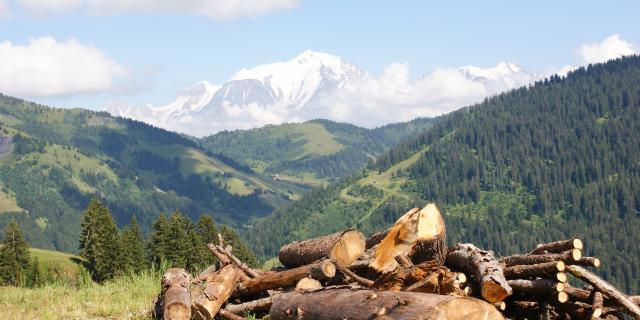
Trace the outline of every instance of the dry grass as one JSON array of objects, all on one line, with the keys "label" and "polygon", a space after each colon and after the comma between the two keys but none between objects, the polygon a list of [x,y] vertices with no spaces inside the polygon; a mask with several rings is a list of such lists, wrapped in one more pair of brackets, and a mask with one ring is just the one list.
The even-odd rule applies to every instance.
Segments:
[{"label": "dry grass", "polygon": [[90,284],[80,288],[76,288],[63,284],[52,284],[33,289],[10,287],[0,287],[0,307],[2,319],[151,319],[151,311],[154,297],[158,294],[161,275],[157,272],[148,271],[140,275],[121,277],[102,285]]}]

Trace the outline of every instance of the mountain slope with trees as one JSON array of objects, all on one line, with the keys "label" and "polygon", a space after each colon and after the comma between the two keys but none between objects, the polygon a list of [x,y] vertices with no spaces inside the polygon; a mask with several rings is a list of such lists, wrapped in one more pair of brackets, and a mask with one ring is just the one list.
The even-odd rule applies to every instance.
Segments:
[{"label": "mountain slope with trees", "polygon": [[189,214],[192,220],[205,213],[213,215],[217,221],[237,227],[258,216],[264,215],[306,190],[293,184],[275,180],[255,172],[244,170],[242,165],[227,158],[220,158],[200,148],[193,140],[140,122],[113,117],[107,113],[76,109],[56,109],[5,96],[0,96],[0,229],[14,219],[19,223],[28,242],[35,247],[76,253],[82,212],[92,197],[97,196],[112,210],[116,226],[123,226],[135,217],[142,232],[148,232],[155,219],[162,213],[169,213],[178,209]]},{"label": "mountain slope with trees", "polygon": [[575,70],[564,78],[555,76],[530,86],[505,93],[443,117],[431,128],[391,149],[366,169],[336,184],[313,191],[299,201],[256,222],[247,234],[257,254],[266,257],[274,256],[279,246],[288,241],[315,236],[348,227],[355,227],[369,233],[387,226],[408,209],[434,200],[444,209],[450,242],[471,242],[495,250],[500,256],[523,251],[545,241],[576,236],[587,242],[588,254],[597,252],[603,263],[599,273],[626,291],[638,293],[637,275],[640,271],[640,252],[636,244],[640,239],[637,231],[640,227],[640,74],[640,56],[631,56]]},{"label": "mountain slope with trees", "polygon": [[225,131],[199,140],[199,145],[213,153],[226,156],[246,165],[255,171],[277,177],[278,179],[308,185],[320,185],[337,180],[364,166],[371,160],[404,139],[415,135],[432,125],[437,119],[420,118],[409,122],[388,125],[373,129],[368,129],[345,123],[339,123],[327,120],[315,120],[298,124],[271,125],[256,129],[247,130]]}]

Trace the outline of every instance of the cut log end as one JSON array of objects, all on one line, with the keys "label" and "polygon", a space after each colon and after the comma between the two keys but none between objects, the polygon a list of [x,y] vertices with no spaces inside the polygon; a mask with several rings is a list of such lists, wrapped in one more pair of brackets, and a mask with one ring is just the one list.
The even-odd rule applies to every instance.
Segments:
[{"label": "cut log end", "polygon": [[502,301],[511,294],[505,287],[498,282],[492,280],[486,281],[482,283],[481,292],[482,297],[487,301],[493,303],[501,302]]},{"label": "cut log end", "polygon": [[565,283],[569,280],[564,272],[557,272],[555,276],[556,280],[560,282],[561,283]]},{"label": "cut log end", "polygon": [[359,231],[351,230],[344,233],[338,242],[331,249],[329,257],[333,259],[335,263],[342,267],[348,267],[361,256],[365,249],[365,240],[362,234]]},{"label": "cut log end", "polygon": [[556,297],[559,303],[566,303],[569,299],[569,297],[567,293],[565,292],[559,292],[558,294],[557,292],[557,297]]},{"label": "cut log end", "polygon": [[574,262],[575,261],[580,261],[582,257],[582,250],[580,249],[575,248],[571,250],[571,256]]}]

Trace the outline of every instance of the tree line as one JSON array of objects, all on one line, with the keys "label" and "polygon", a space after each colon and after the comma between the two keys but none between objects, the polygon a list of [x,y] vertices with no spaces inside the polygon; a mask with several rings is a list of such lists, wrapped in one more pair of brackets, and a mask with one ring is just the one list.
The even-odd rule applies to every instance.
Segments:
[{"label": "tree line", "polygon": [[[93,198],[83,213],[81,225],[81,232],[78,249],[82,266],[88,271],[94,281],[103,282],[118,276],[138,273],[153,268],[183,267],[192,272],[196,272],[216,262],[215,258],[206,248],[206,243],[218,243],[220,234],[226,246],[230,245],[235,255],[244,262],[255,267],[258,263],[256,257],[234,230],[224,225],[219,228],[210,215],[202,215],[195,224],[187,217],[177,210],[168,218],[162,213],[155,222],[148,240],[145,241],[135,215],[127,226],[119,230],[109,209],[98,198]],[[31,258],[29,246],[23,237],[17,222],[14,220],[5,228],[4,239],[0,244],[0,284],[32,287],[46,282],[37,258]]]}]

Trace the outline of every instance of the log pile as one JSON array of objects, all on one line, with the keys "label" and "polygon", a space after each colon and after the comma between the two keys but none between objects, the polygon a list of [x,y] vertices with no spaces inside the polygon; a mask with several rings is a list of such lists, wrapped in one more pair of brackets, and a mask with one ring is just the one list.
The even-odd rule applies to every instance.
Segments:
[{"label": "log pile", "polygon": [[[367,239],[358,230],[350,229],[317,238],[294,242],[281,247],[278,258],[284,267],[264,271],[251,268],[233,255],[231,247],[223,247],[223,242],[208,245],[209,251],[219,259],[219,266],[211,266],[193,278],[183,269],[168,269],[163,278],[161,291],[156,308],[158,319],[242,319],[246,314],[259,318],[268,315],[271,320],[290,319],[506,319],[640,319],[639,297],[629,297],[587,269],[599,267],[601,261],[594,257],[583,257],[583,242],[579,239],[569,239],[540,245],[529,253],[498,257],[492,252],[469,243],[459,243],[449,247],[446,243],[446,229],[443,217],[435,205],[429,204],[424,209],[414,208],[399,218],[391,228],[376,233]],[[569,285],[569,275],[588,285],[580,288]]]}]

